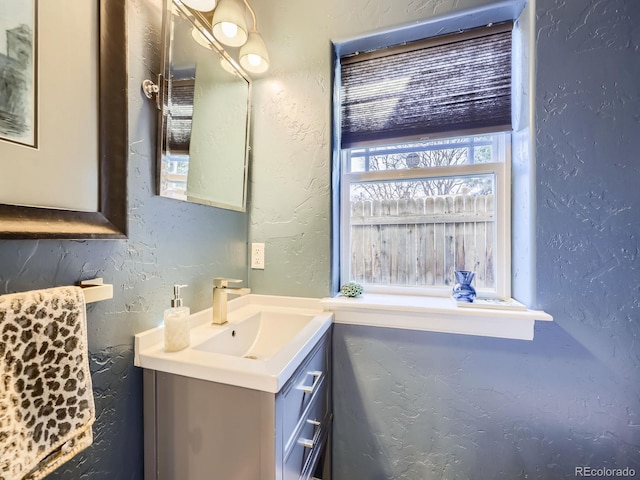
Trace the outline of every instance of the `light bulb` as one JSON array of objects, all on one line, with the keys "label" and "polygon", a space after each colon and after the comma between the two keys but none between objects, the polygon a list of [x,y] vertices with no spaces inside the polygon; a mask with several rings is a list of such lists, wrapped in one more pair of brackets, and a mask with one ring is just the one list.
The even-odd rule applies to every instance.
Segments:
[{"label": "light bulb", "polygon": [[260,65],[263,60],[261,56],[254,54],[250,54],[246,57],[248,62],[251,66],[256,67]]},{"label": "light bulb", "polygon": [[221,29],[224,35],[230,39],[235,38],[238,33],[238,27],[236,24],[228,22],[222,22],[221,25]]}]

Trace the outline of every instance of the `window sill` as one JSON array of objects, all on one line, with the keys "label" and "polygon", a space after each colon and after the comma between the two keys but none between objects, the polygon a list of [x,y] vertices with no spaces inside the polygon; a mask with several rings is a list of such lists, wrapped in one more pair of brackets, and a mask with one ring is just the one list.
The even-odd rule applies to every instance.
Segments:
[{"label": "window sill", "polygon": [[526,340],[533,340],[535,321],[553,321],[553,317],[543,311],[533,310],[516,310],[457,307],[450,298],[383,294],[365,294],[357,298],[340,296],[322,299],[322,307],[333,312],[335,323],[459,334]]}]

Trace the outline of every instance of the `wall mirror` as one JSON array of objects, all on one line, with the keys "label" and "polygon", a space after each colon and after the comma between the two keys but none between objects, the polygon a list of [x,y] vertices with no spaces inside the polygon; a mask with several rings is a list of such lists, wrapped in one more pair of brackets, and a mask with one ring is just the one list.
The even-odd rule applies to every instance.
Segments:
[{"label": "wall mirror", "polygon": [[249,125],[251,82],[234,60],[217,44],[211,33],[210,18],[204,13],[190,9],[178,1],[166,0],[163,15],[163,59],[162,72],[158,83],[159,91],[156,98],[160,109],[158,161],[158,191],[160,196],[244,212],[246,208],[249,140]]}]

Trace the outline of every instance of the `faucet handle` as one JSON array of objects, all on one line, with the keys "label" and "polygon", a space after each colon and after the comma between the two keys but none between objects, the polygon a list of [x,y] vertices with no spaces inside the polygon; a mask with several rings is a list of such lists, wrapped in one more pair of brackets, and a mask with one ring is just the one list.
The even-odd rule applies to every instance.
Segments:
[{"label": "faucet handle", "polygon": [[217,277],[215,278],[214,279],[214,287],[217,288],[226,288],[228,287],[228,283],[240,283],[243,281],[239,279],[231,279],[223,277]]}]

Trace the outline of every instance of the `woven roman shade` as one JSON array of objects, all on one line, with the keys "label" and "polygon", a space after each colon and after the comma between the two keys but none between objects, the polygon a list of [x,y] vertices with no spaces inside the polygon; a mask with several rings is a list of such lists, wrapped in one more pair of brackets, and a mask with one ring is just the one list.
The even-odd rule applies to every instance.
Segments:
[{"label": "woven roman shade", "polygon": [[390,139],[418,139],[445,133],[468,131],[482,133],[511,130],[511,23],[444,36],[377,51],[341,58],[341,148],[380,143]]},{"label": "woven roman shade", "polygon": [[169,135],[169,150],[174,153],[189,153],[194,103],[195,82],[192,78],[187,80],[173,80],[171,89],[171,93],[168,106],[169,116],[167,120]]}]

